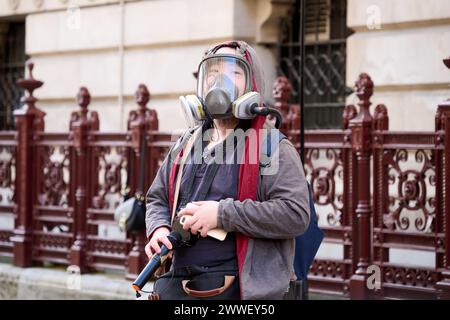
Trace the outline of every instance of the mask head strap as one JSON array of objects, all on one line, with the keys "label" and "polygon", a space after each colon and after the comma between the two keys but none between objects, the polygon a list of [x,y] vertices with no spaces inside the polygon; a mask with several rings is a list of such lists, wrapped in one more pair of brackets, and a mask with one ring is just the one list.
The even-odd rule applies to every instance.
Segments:
[{"label": "mask head strap", "polygon": [[229,41],[220,44],[210,49],[205,51],[204,56],[205,57],[216,53],[220,48],[227,47],[235,49],[237,49],[241,55],[241,56],[245,57],[246,55],[246,51],[247,51],[244,45],[241,43],[237,41]]}]

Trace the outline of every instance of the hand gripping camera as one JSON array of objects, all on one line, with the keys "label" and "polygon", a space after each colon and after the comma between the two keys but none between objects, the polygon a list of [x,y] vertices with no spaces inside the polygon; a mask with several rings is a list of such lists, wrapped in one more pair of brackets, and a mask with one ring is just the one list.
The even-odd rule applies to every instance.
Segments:
[{"label": "hand gripping camera", "polygon": [[[191,246],[195,243],[199,236],[198,235],[194,235],[188,230],[183,230],[183,224],[190,218],[187,216],[183,216],[179,217],[176,215],[173,220],[172,225],[172,230],[168,236],[167,236],[172,245],[173,248]],[[162,262],[170,251],[165,245],[161,245],[161,252],[153,255],[148,263],[133,283],[132,286],[136,293],[137,297],[141,296],[139,293],[160,266]]]}]

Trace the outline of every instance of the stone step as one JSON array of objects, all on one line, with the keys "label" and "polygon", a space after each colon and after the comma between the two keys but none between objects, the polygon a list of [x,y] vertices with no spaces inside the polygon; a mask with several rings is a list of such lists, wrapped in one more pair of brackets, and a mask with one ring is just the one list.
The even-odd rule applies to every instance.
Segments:
[{"label": "stone step", "polygon": [[[82,299],[135,299],[135,293],[131,286],[130,281],[125,280],[123,276],[102,273],[86,274],[81,275],[70,272],[64,268],[58,267],[40,268],[42,267],[21,268],[15,267],[9,264],[0,263],[0,299],[35,299],[40,300],[71,299],[75,300]],[[153,284],[149,282],[143,290],[151,290]]]},{"label": "stone step", "polygon": [[[123,275],[112,274],[108,273],[99,273],[81,274],[73,273],[63,267],[41,267],[19,268],[7,263],[0,262],[0,300],[5,299],[61,300],[88,300],[92,299],[97,300],[111,299],[128,300],[136,299],[135,293],[131,286],[131,282],[124,279]],[[309,293],[309,300],[334,300],[349,299],[345,297],[318,293]],[[151,291],[153,287],[153,282],[149,282],[143,289],[146,291]],[[138,300],[147,300],[147,294],[143,294]]]}]

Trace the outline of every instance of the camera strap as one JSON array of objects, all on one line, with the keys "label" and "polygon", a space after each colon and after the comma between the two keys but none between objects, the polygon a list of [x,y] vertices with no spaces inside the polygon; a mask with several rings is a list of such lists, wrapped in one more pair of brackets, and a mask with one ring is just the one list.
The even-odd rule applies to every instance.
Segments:
[{"label": "camera strap", "polygon": [[[181,180],[185,163],[191,152],[192,147],[198,136],[199,132],[201,133],[202,129],[200,128],[191,135],[183,151],[183,153],[180,159],[179,166],[176,177],[176,183],[174,193],[174,198],[172,210],[171,226],[173,224],[177,209],[178,199],[180,192]],[[196,198],[197,201],[201,201],[205,199],[220,165],[214,161],[208,163],[203,180],[200,186],[200,189]],[[208,235],[218,240],[223,241],[228,233],[223,230],[217,228],[209,231]],[[195,169],[193,174],[191,173],[185,192],[189,195],[191,191],[195,174]],[[184,203],[180,204],[185,206],[187,203],[188,196],[182,196]]]},{"label": "camera strap", "polygon": [[198,135],[202,133],[202,129],[200,126],[189,138],[183,150],[183,154],[181,158],[180,157],[179,167],[177,172],[175,188],[174,193],[174,198],[173,202],[172,211],[171,224],[173,224],[173,220],[175,216],[178,202],[178,197],[181,183],[181,179],[183,172],[185,162],[189,155],[194,144],[194,140],[195,142],[198,136]]},{"label": "camera strap", "polygon": [[[206,168],[203,178],[200,184],[199,189],[197,193],[197,197],[192,200],[197,201],[201,201],[205,200],[208,192],[211,186],[215,176],[219,168],[219,164],[211,158],[208,162]],[[194,162],[195,156],[194,154],[191,161],[192,165],[192,171],[191,171],[184,187],[180,192],[180,203],[179,208],[184,208],[188,202],[191,197],[192,192],[195,179],[197,172],[201,164]],[[207,161],[203,159],[202,161]]]}]

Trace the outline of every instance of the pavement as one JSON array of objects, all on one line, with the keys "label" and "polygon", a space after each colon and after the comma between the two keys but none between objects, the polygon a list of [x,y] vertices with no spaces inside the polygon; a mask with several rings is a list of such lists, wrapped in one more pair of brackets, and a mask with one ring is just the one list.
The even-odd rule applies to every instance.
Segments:
[{"label": "pavement", "polygon": [[[43,267],[18,268],[8,263],[0,262],[0,300],[8,299],[10,300],[21,299],[26,300],[30,299],[35,300],[81,300],[106,300],[136,300],[136,296],[130,281],[125,279],[124,275],[105,273],[99,273],[79,274],[76,268],[68,268],[51,266]],[[346,299],[343,297],[313,293],[309,293],[309,300]],[[153,282],[149,282],[143,289],[146,291],[151,291],[153,286]],[[147,300],[147,295],[143,294],[138,300]]]}]

